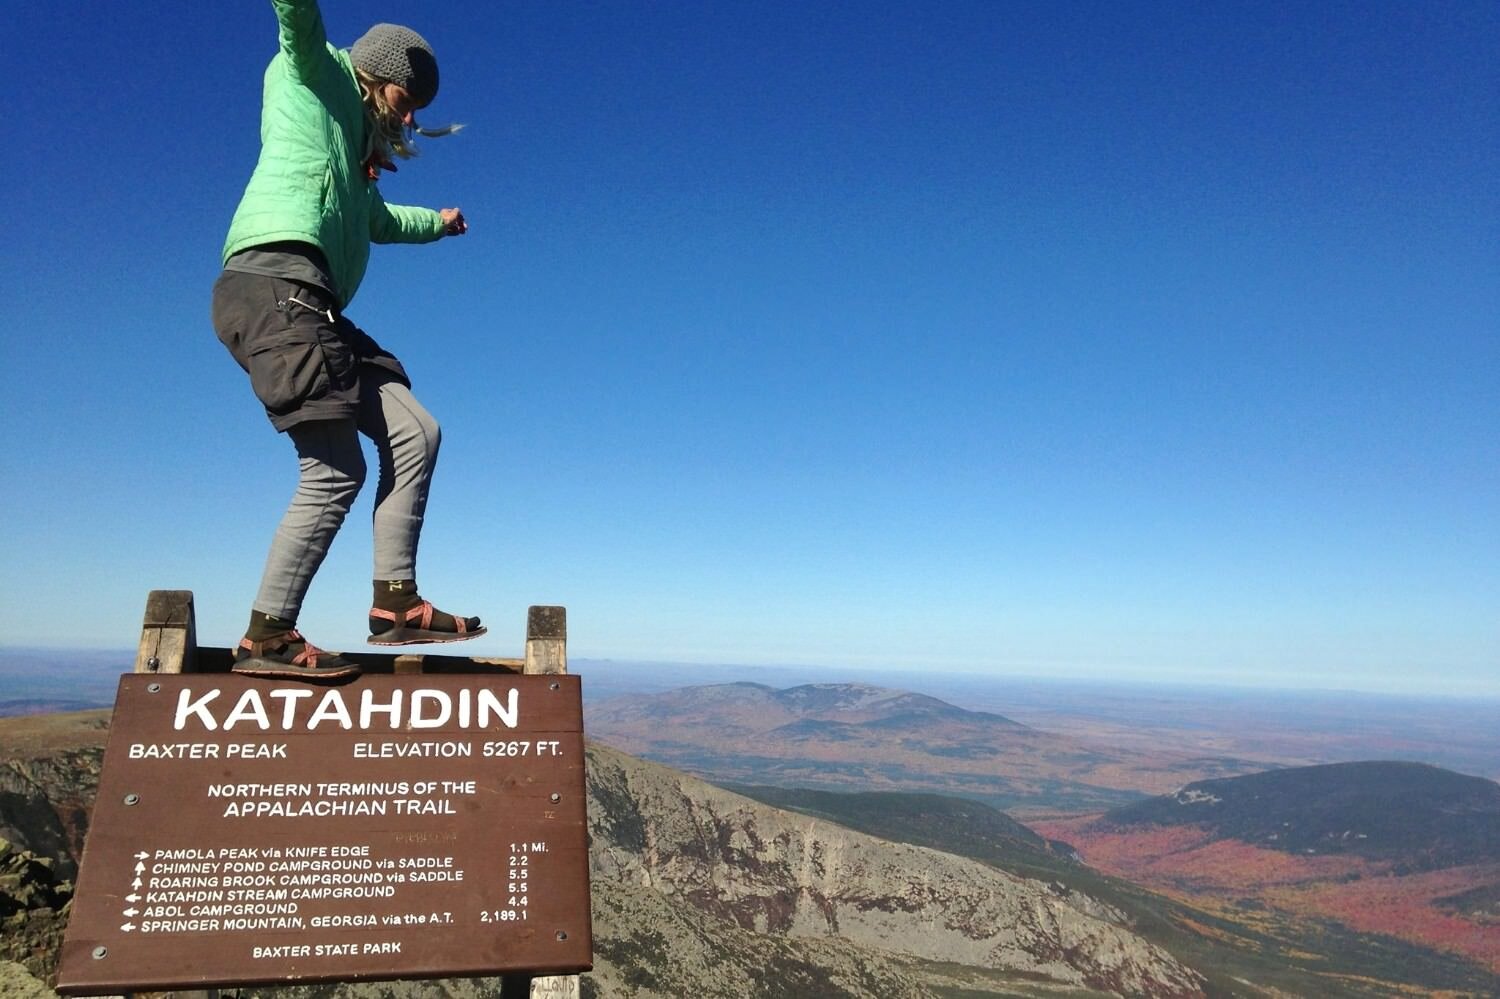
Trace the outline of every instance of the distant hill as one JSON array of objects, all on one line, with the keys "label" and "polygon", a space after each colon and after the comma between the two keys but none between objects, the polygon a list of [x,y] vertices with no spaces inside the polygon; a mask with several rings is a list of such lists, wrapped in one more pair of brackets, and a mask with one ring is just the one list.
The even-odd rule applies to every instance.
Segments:
[{"label": "distant hill", "polygon": [[13,717],[31,715],[40,715],[91,710],[102,706],[97,700],[89,699],[47,698],[24,698],[16,699],[0,700],[0,717]]},{"label": "distant hill", "polygon": [[1405,870],[1427,870],[1500,861],[1500,784],[1423,764],[1400,762],[1359,762],[1284,769],[1231,778],[1193,782],[1174,793],[1112,810],[1100,820],[1101,826],[1124,829],[1146,826],[1197,826],[1212,831],[1214,835],[1280,851],[1299,854],[1343,854],[1395,863]]},{"label": "distant hill", "polygon": [[973,800],[933,794],[893,792],[847,793],[764,786],[722,785],[727,789],[773,806],[821,818],[886,839],[932,846],[988,862],[1009,861],[998,865],[1014,871],[1030,864],[1029,877],[1039,865],[1050,871],[1071,862],[1074,852],[1068,844],[1047,839],[1003,812]]},{"label": "distant hill", "polygon": [[658,694],[619,698],[600,705],[600,715],[615,720],[631,719],[656,720],[669,711],[674,720],[690,717],[700,723],[709,722],[745,731],[773,731],[807,721],[823,721],[844,726],[877,726],[888,732],[937,723],[983,729],[1026,730],[1026,726],[994,713],[966,710],[926,695],[854,683],[818,683],[778,689],[763,684],[742,682],[678,688]]},{"label": "distant hill", "polygon": [[1164,790],[1190,779],[1263,770],[1264,764],[1181,754],[1129,752],[1040,731],[997,713],[971,710],[925,695],[855,683],[818,683],[781,689],[744,682],[686,687],[654,694],[620,696],[588,705],[585,724],[590,735],[630,753],[686,770],[717,782],[848,791],[878,789],[961,795],[1001,808],[1046,808],[1096,812],[1141,799],[1141,787]]}]

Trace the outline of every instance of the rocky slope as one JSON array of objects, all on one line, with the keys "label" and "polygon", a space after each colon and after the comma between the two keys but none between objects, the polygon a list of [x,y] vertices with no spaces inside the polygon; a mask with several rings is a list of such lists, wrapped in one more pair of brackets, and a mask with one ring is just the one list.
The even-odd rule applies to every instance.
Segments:
[{"label": "rocky slope", "polygon": [[55,971],[56,945],[66,921],[66,908],[73,891],[72,883],[56,877],[53,858],[39,857],[29,851],[15,849],[10,842],[0,838],[0,960],[20,963],[44,977]]},{"label": "rocky slope", "polygon": [[1116,922],[1107,908],[953,855],[877,839],[824,822],[771,808],[688,776],[596,745],[589,755],[591,862],[597,879],[646,888],[748,930],[800,938],[841,938],[859,945],[935,961],[983,967],[999,966],[1061,982],[1124,995],[1187,996],[1201,993],[1200,976]]},{"label": "rocky slope", "polygon": [[97,710],[68,714],[0,719],[0,817],[0,837],[42,856],[53,858],[60,878],[76,877],[76,859],[80,856],[98,778],[110,713]]}]

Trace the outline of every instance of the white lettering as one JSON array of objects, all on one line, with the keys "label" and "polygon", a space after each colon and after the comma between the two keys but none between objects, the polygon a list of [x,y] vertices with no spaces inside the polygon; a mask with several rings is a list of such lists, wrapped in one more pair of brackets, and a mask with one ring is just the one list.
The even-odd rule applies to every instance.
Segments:
[{"label": "white lettering", "polygon": [[257,689],[247,689],[224,721],[224,727],[226,731],[232,728],[241,721],[254,721],[262,731],[270,729],[270,721]]},{"label": "white lettering", "polygon": [[362,692],[360,712],[360,729],[371,729],[371,716],[378,713],[388,714],[389,718],[389,728],[394,729],[399,728],[403,692],[399,687],[392,690],[390,703],[386,704],[377,704],[374,699],[374,689],[367,689]]},{"label": "white lettering", "polygon": [[270,691],[270,697],[279,698],[285,700],[281,724],[284,731],[293,728],[297,700],[305,698],[310,698],[314,693],[310,690],[298,688],[278,689]]},{"label": "white lettering", "polygon": [[174,723],[174,730],[183,730],[189,716],[196,715],[205,728],[211,731],[217,729],[217,721],[207,709],[207,704],[219,696],[221,692],[217,689],[211,690],[196,701],[190,701],[192,691],[185,687],[180,693]]},{"label": "white lettering", "polygon": [[307,722],[307,728],[312,731],[320,722],[331,719],[337,721],[340,727],[347,730],[353,728],[353,721],[339,691],[331,688],[325,695],[323,699]]},{"label": "white lettering", "polygon": [[[413,692],[411,702],[409,724],[411,728],[437,728],[447,723],[452,713],[452,702],[443,691],[421,689]],[[429,701],[434,702],[440,707],[436,718],[427,718],[423,716],[422,704]],[[460,691],[461,695],[468,691]]]},{"label": "white lettering", "polygon": [[[217,687],[196,694],[189,687],[180,690],[173,722],[175,730],[195,727],[210,731],[255,727],[263,732],[278,727],[285,732],[299,727],[310,731],[330,722],[345,730],[358,729],[427,730],[456,726],[463,728],[517,728],[519,724],[519,690],[514,687],[499,691],[486,687],[446,690],[433,688],[391,689],[386,699],[381,701],[378,687],[362,689],[358,704],[347,703],[342,688],[328,689],[313,701],[315,691],[301,686],[266,690],[257,687],[244,690],[222,718],[215,716],[214,703],[225,692]],[[136,743],[130,749],[133,758],[210,758],[219,755],[218,747],[208,744]],[[254,752],[254,756],[286,758],[284,748]],[[469,755],[468,745],[454,742],[455,752],[440,755]],[[392,743],[363,744],[380,748],[379,755],[394,755],[386,749]],[[250,758],[251,750],[228,750],[229,755]],[[279,708],[266,700],[266,696],[279,700]]]},{"label": "white lettering", "polygon": [[497,716],[502,724],[510,728],[516,728],[518,723],[518,690],[513,687],[508,692],[508,705],[502,706],[492,690],[486,689],[479,690],[479,727],[484,728],[489,727],[491,715]]}]

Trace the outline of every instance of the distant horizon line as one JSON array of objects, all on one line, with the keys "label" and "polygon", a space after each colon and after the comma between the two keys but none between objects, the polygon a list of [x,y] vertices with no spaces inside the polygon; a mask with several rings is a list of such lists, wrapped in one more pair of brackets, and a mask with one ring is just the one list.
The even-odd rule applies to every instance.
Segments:
[{"label": "distant horizon line", "polygon": [[[1331,686],[1285,686],[1263,683],[1113,676],[1102,672],[1093,674],[1053,675],[1001,669],[980,670],[944,669],[916,666],[859,666],[794,663],[759,663],[639,658],[634,656],[570,656],[570,662],[650,667],[668,670],[673,668],[760,671],[896,674],[910,673],[964,680],[1007,680],[1058,686],[1086,685],[1098,689],[1101,683],[1110,688],[1169,690],[1338,697],[1347,696],[1412,701],[1500,701],[1500,688],[1475,690],[1460,693]],[[127,646],[86,646],[0,645],[0,667],[6,655],[39,654],[57,658],[80,654],[97,660],[117,656],[126,664],[121,672],[128,672],[136,652]],[[702,685],[685,678],[684,686]],[[97,661],[90,665],[103,666],[108,664]],[[884,684],[866,681],[871,687]],[[802,681],[796,685],[818,681]]]}]

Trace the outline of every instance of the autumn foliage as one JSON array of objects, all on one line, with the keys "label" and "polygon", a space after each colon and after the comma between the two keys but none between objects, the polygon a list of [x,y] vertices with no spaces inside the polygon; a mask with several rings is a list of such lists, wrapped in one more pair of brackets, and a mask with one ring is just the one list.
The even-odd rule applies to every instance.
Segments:
[{"label": "autumn foliage", "polygon": [[1071,843],[1088,865],[1168,894],[1199,901],[1243,903],[1248,898],[1287,915],[1332,919],[1360,932],[1376,933],[1463,955],[1500,973],[1500,923],[1481,915],[1455,911],[1445,900],[1485,885],[1500,885],[1500,864],[1470,865],[1420,873],[1398,873],[1393,864],[1346,855],[1298,855],[1218,837],[1208,828],[1181,825],[1114,828],[1087,816],[1029,823],[1041,835]]}]

